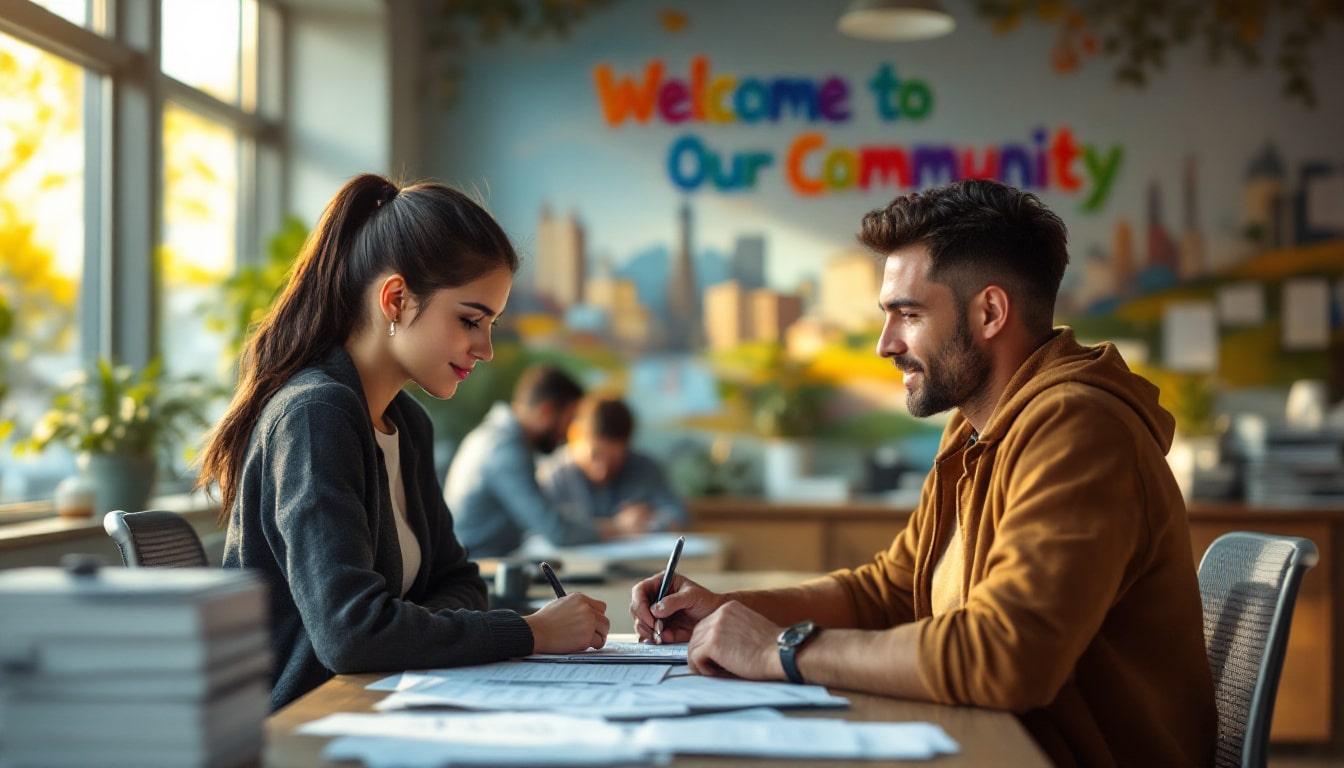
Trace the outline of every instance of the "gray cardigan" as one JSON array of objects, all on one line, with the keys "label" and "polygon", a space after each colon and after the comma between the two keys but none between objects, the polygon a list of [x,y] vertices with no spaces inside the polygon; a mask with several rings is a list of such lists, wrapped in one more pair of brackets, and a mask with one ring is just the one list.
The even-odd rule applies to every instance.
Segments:
[{"label": "gray cardigan", "polygon": [[402,560],[381,450],[377,447],[363,389],[352,361],[343,348],[334,347],[317,363],[298,373],[269,400],[255,426],[240,474],[237,500],[230,512],[223,565],[253,569],[269,581],[275,667],[271,704],[276,709],[338,674],[459,666],[490,662],[531,653],[534,642],[528,625],[513,611],[487,611],[487,591],[476,566],[459,543],[434,470],[432,426],[422,407],[403,391],[394,398],[385,415],[398,428],[408,523],[418,539],[423,564],[408,593],[401,598]]}]

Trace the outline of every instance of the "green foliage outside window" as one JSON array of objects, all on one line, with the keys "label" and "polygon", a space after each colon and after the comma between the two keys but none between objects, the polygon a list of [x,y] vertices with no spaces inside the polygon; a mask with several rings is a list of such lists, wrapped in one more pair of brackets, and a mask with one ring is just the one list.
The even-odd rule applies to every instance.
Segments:
[{"label": "green foliage outside window", "polygon": [[165,376],[160,360],[156,359],[139,372],[100,357],[91,370],[77,372],[66,379],[54,392],[48,412],[38,420],[28,437],[18,442],[14,450],[21,454],[41,452],[53,444],[63,444],[72,451],[128,455],[146,455],[182,442],[207,427],[206,408],[217,392],[197,377],[170,378]]}]

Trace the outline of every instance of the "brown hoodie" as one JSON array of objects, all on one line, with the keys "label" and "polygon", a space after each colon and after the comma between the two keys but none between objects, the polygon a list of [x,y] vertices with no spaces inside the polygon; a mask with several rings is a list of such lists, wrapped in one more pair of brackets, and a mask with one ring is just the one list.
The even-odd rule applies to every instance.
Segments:
[{"label": "brown hoodie", "polygon": [[[910,525],[871,564],[833,574],[848,588],[861,626],[874,629],[918,621],[920,675],[938,702],[1014,711],[1053,761],[1062,765],[1200,766],[1212,764],[1217,718],[1202,629],[1202,610],[1183,499],[1164,458],[1172,437],[1175,420],[1158,405],[1158,389],[1128,368],[1112,344],[1084,347],[1063,327],[1016,371],[978,440],[960,412],[951,417]],[[965,551],[962,608],[934,616],[930,605],[931,577],[942,546],[959,518]]]}]

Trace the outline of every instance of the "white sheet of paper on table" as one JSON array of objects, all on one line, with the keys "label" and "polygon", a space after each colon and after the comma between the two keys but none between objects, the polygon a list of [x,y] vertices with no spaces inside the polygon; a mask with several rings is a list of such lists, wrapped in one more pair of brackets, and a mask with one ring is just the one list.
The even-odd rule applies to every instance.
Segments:
[{"label": "white sheet of paper on table", "polygon": [[535,683],[583,683],[637,685],[655,685],[663,680],[669,668],[665,665],[643,664],[535,664],[518,661],[509,661],[475,666],[421,671],[403,673],[394,690],[413,690],[421,681]]},{"label": "white sheet of paper on table", "polygon": [[550,713],[441,713],[339,714],[301,726],[300,733],[323,736],[346,736],[327,746],[326,757],[363,759],[372,768],[383,765],[449,765],[459,762],[532,765],[558,764],[607,765],[623,761],[664,762],[669,754],[841,759],[926,759],[959,751],[958,745],[940,727],[927,723],[851,723],[843,720],[783,718],[777,711],[756,709],[733,713],[650,720],[637,724],[610,723],[597,719]]}]

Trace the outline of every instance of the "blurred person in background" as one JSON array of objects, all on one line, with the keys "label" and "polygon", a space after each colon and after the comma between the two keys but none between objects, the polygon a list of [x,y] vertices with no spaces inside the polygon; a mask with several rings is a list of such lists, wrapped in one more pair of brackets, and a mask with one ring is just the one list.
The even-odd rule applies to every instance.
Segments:
[{"label": "blurred person in background", "polygon": [[635,426],[634,414],[620,398],[589,396],[581,402],[569,431],[569,443],[539,467],[539,478],[543,492],[568,516],[582,516],[596,521],[606,538],[636,535],[646,532],[686,528],[689,522],[686,507],[669,485],[661,466],[652,458],[630,446]]}]

